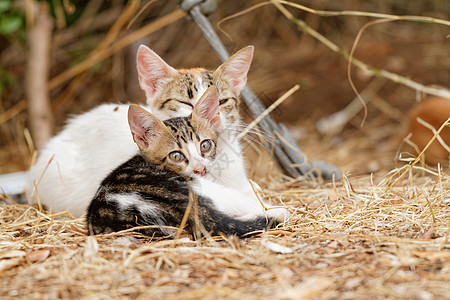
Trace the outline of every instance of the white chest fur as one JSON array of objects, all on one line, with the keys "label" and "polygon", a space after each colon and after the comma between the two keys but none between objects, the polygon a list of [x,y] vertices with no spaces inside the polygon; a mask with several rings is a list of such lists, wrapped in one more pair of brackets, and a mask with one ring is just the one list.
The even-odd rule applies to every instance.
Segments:
[{"label": "white chest fur", "polygon": [[[138,148],[132,139],[127,120],[128,105],[104,104],[71,120],[61,133],[51,139],[41,153],[36,163],[30,170],[27,182],[27,187],[34,201],[38,200],[34,191],[34,182],[38,183],[38,192],[41,203],[54,211],[70,211],[73,216],[83,216],[102,180],[114,169],[138,153]],[[252,192],[246,176],[244,164],[239,143],[237,139],[226,138],[219,141],[217,146],[219,159],[216,166],[208,170],[207,180],[232,188],[246,195]]]}]

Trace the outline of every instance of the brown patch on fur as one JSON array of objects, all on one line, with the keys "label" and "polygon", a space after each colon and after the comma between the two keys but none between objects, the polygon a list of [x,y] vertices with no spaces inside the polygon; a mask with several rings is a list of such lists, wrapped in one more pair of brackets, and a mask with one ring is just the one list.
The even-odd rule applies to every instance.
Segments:
[{"label": "brown patch on fur", "polygon": [[113,218],[115,215],[114,211],[108,208],[104,207],[98,210],[98,215],[102,218]]}]

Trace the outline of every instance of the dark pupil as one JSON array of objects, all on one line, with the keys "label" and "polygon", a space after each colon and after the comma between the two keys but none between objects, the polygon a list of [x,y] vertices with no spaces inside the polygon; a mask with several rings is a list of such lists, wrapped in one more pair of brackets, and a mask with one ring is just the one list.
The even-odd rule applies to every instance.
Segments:
[{"label": "dark pupil", "polygon": [[211,142],[208,140],[206,140],[202,142],[201,147],[202,151],[206,151],[210,150],[211,146]]},{"label": "dark pupil", "polygon": [[182,154],[179,152],[172,152],[171,154],[170,152],[170,157],[173,161],[178,162],[182,160]]}]

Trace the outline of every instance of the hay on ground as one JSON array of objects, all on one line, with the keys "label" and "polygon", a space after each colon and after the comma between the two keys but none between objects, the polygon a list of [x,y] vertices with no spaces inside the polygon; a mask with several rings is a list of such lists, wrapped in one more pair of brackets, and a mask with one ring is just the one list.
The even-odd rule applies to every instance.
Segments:
[{"label": "hay on ground", "polygon": [[448,284],[450,277],[449,209],[450,205],[449,175],[417,167],[391,187],[387,188],[400,169],[384,175],[345,177],[342,182],[325,183],[297,180],[272,179],[264,184],[266,197],[274,204],[282,204],[292,208],[294,214],[284,225],[255,237],[243,240],[231,237],[219,237],[194,241],[184,234],[177,240],[153,240],[130,231],[121,233],[88,237],[83,217],[76,220],[66,213],[54,214],[39,211],[38,207],[15,204],[0,205],[0,274],[1,280],[0,297],[4,299],[16,297],[39,298],[75,298],[84,297],[107,298],[111,297],[196,299],[200,298],[257,299],[264,297],[287,298],[360,298],[366,296],[380,298],[398,298],[443,299],[448,296]]}]

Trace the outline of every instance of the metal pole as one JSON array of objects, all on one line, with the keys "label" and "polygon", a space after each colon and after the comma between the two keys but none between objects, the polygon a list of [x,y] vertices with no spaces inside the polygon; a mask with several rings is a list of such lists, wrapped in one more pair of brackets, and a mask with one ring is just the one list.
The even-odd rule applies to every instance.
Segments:
[{"label": "metal pole", "polygon": [[[263,132],[273,143],[275,159],[280,168],[288,175],[295,178],[301,175],[316,176],[321,176],[325,179],[329,179],[333,177],[338,178],[342,177],[342,172],[335,166],[325,162],[321,161],[310,163],[305,160],[303,153],[297,145],[287,129],[283,124],[277,124],[272,118],[268,114],[259,124]],[[224,62],[230,57],[228,52],[207,18],[202,12],[200,6],[210,11],[214,10],[216,6],[215,0],[209,0],[205,1],[199,0],[183,0],[180,7],[189,14],[201,30],[208,41],[214,49],[222,62]],[[257,117],[266,110],[257,97],[247,84],[241,92],[242,97],[252,113],[254,117]],[[284,142],[274,136],[274,131],[283,137]],[[270,147],[270,144],[265,146]]]}]

